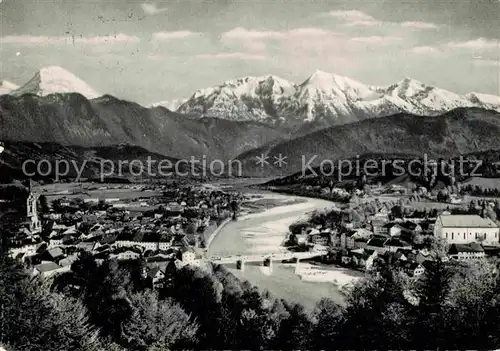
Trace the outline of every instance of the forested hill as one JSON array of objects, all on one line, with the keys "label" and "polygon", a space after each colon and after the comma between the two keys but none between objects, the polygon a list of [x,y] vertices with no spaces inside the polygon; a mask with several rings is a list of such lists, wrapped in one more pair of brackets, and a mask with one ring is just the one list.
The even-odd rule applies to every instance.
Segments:
[{"label": "forested hill", "polygon": [[91,256],[83,256],[72,265],[72,272],[57,277],[52,287],[30,276],[24,266],[3,254],[0,259],[0,301],[2,320],[0,343],[8,350],[36,351],[45,350],[135,350],[216,349],[280,349],[284,350],[301,349],[317,350],[342,349],[496,349],[500,343],[500,334],[497,327],[500,322],[500,280],[494,264],[485,263],[469,266],[448,265],[438,261],[428,266],[422,279],[412,280],[392,267],[377,265],[376,271],[368,275],[347,292],[344,305],[340,306],[327,299],[320,301],[313,312],[306,311],[303,306],[290,304],[237,279],[223,267],[168,269],[168,284],[157,293],[150,290],[141,274],[144,261],[106,261],[99,266]]}]

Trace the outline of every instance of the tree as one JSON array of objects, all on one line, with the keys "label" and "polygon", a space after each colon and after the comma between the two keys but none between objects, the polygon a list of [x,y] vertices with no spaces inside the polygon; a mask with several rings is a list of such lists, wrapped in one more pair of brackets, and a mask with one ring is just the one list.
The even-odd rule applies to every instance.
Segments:
[{"label": "tree", "polygon": [[179,305],[168,299],[161,301],[158,298],[157,294],[150,291],[146,291],[141,293],[137,293],[131,296],[130,299],[132,306],[132,315],[123,325],[123,334],[127,342],[127,346],[137,350],[145,350],[153,346],[157,348],[192,348],[196,342],[196,335],[198,327],[182,309]]},{"label": "tree", "polygon": [[[61,294],[50,294],[50,303],[52,310],[50,317],[43,327],[45,329],[52,334],[53,344],[46,349],[55,350],[83,350],[87,351],[94,350],[100,350],[101,343],[100,342],[97,328],[90,324],[87,310],[81,301]],[[48,295],[48,291],[44,292]]]},{"label": "tree", "polygon": [[500,341],[497,331],[497,327],[499,319],[497,311],[500,307],[498,286],[499,278],[497,267],[493,263],[482,262],[465,265],[455,276],[450,285],[450,292],[445,314],[447,326],[455,337],[449,340],[448,348],[475,349],[494,349]]},{"label": "tree", "polygon": [[278,336],[280,336],[278,346],[279,349],[305,349],[310,348],[312,340],[311,336],[312,326],[311,320],[305,311],[303,306],[299,304],[293,304],[292,306],[288,306],[288,318],[284,319],[279,326]]},{"label": "tree", "polygon": [[78,301],[56,294],[51,294],[46,283],[37,278],[31,278],[29,274],[19,262],[13,260],[5,255],[0,255],[0,313],[2,317],[0,321],[0,344],[6,343],[15,349],[31,351],[29,350],[78,350],[87,351],[99,349],[99,342],[97,336],[97,330],[89,324],[86,308]]},{"label": "tree", "polygon": [[[420,280],[416,288],[416,296],[419,302],[417,307],[412,310],[415,321],[413,328],[413,344],[415,348],[434,349],[448,348],[448,340],[452,339],[455,335],[450,335],[447,328],[445,314],[445,307],[448,301],[450,289],[453,273],[447,265],[438,257],[435,261],[431,261],[426,267],[424,278]],[[422,328],[423,324],[427,327]]]},{"label": "tree", "polygon": [[330,299],[322,298],[317,304],[313,313],[314,324],[311,339],[313,349],[329,349],[335,342],[338,337],[339,332],[338,327],[340,323],[342,315],[341,307],[331,300]]},{"label": "tree", "polygon": [[47,213],[49,212],[49,208],[47,198],[45,195],[41,195],[39,198],[39,202],[41,211],[43,213]]},{"label": "tree", "polygon": [[395,268],[382,263],[375,266],[374,272],[366,279],[356,282],[346,297],[346,302],[338,328],[338,337],[335,344],[335,348],[344,349],[402,349],[411,348],[411,331],[413,323],[407,311],[409,304],[404,295],[404,276],[397,274]]},{"label": "tree", "polygon": [[[120,341],[122,330],[122,322],[130,318],[132,312],[129,296],[129,291],[132,287],[130,273],[120,267],[118,261],[114,260],[110,260],[104,261],[101,265],[97,265],[94,258],[89,254],[86,253],[81,255],[77,261],[72,264],[72,271],[69,277],[64,278],[80,288],[76,290],[77,297],[80,298],[88,309],[91,323],[99,328],[101,336],[109,338],[113,341]],[[60,290],[64,291],[64,284],[57,280],[53,283]]]}]

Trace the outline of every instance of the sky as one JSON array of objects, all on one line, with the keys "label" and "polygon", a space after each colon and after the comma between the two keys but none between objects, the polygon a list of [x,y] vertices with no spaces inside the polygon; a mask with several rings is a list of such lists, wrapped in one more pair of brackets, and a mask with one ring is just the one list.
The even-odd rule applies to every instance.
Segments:
[{"label": "sky", "polygon": [[458,93],[477,92],[500,95],[500,0],[296,0],[282,1],[178,0],[147,2],[131,0],[0,0],[0,78],[22,85],[30,79],[36,71],[45,66],[56,65],[71,71],[101,93],[107,93],[143,104],[189,97],[198,89],[219,84],[226,80],[247,76],[275,75],[300,84],[317,69],[349,77],[369,85],[389,85],[408,77]]}]

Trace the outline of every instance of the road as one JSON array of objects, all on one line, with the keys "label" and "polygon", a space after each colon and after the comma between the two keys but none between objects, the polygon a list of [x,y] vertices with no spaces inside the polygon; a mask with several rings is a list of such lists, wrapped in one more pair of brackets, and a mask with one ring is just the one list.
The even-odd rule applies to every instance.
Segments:
[{"label": "road", "polygon": [[[261,213],[248,215],[226,225],[212,242],[208,251],[209,256],[257,255],[267,253],[279,253],[283,251],[281,244],[290,224],[314,210],[334,207],[335,203],[325,200],[308,198],[306,202],[276,207]],[[229,269],[238,277],[246,280],[262,289],[268,289],[274,296],[293,302],[299,302],[310,310],[323,297],[328,297],[338,302],[342,302],[343,298],[337,286],[332,283],[326,283],[310,282],[302,280],[294,272],[293,265],[287,265],[273,262],[273,270],[271,275],[265,271],[266,267],[248,265],[243,272],[233,268]],[[290,200],[295,196],[277,194],[265,195]]]}]

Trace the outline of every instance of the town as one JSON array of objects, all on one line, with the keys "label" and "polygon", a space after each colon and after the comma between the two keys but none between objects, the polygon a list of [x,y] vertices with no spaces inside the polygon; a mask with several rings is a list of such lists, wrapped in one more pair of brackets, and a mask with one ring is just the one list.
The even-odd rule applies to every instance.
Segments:
[{"label": "town", "polygon": [[2,223],[4,232],[9,234],[2,237],[3,243],[8,246],[10,255],[28,264],[33,270],[33,274],[47,277],[69,271],[81,252],[91,253],[100,262],[106,259],[129,260],[145,258],[152,273],[159,267],[164,267],[172,260],[179,268],[186,264],[199,265],[207,243],[216,232],[218,227],[228,221],[236,219],[242,196],[235,192],[226,192],[189,186],[177,188],[158,187],[156,191],[158,196],[147,197],[152,187],[132,185],[111,185],[98,187],[100,193],[112,192],[118,188],[144,195],[145,196],[122,201],[118,198],[90,198],[78,190],[75,196],[56,196],[49,206],[47,196],[38,192],[30,179],[26,200],[21,212],[8,212],[3,215]]},{"label": "town", "polygon": [[[69,271],[81,252],[92,254],[98,263],[112,258],[121,261],[144,259],[152,286],[160,286],[166,277],[166,267],[172,262],[178,270],[185,265],[202,267],[209,261],[221,264],[229,262],[229,257],[215,257],[207,255],[207,248],[222,226],[239,217],[241,206],[249,196],[235,191],[224,191],[208,187],[188,185],[184,186],[121,184],[101,184],[89,186],[84,191],[82,184],[75,185],[71,193],[65,191],[48,194],[47,188],[37,186],[30,180],[27,186],[28,192],[19,212],[4,213],[2,221],[4,233],[2,243],[8,247],[11,256],[29,265],[33,274],[48,277]],[[303,259],[313,264],[334,265],[358,271],[369,271],[378,260],[388,262],[413,277],[421,276],[429,263],[438,258],[447,261],[475,261],[498,256],[500,252],[500,229],[495,217],[500,209],[498,201],[482,201],[470,204],[468,208],[419,209],[399,197],[390,196],[404,194],[408,190],[398,186],[387,187],[382,194],[378,185],[369,191],[355,190],[350,194],[342,189],[334,188],[329,192],[350,197],[348,202],[313,212],[306,220],[297,221],[291,225],[283,243],[284,250],[292,255],[279,261],[298,262],[298,253],[311,252]],[[237,257],[237,269],[244,269],[244,258]],[[317,271],[296,272],[302,278]],[[264,263],[276,258],[264,257]],[[132,191],[132,196],[119,197]],[[93,197],[90,193],[107,195]],[[11,205],[3,202],[4,208]]]}]

